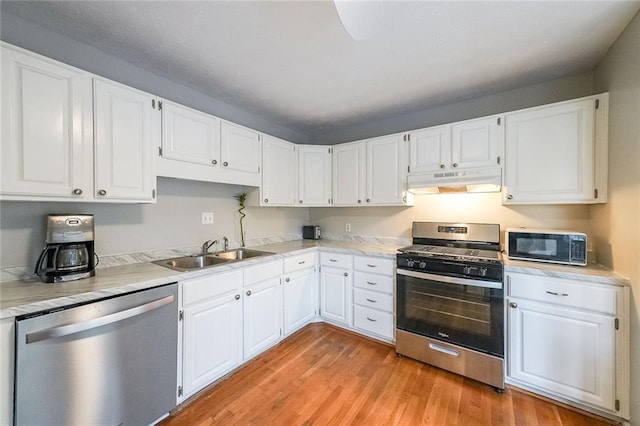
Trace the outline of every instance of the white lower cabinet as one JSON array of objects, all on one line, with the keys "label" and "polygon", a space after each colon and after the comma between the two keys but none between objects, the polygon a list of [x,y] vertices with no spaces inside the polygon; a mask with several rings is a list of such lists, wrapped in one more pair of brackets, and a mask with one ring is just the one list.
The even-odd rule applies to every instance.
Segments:
[{"label": "white lower cabinet", "polygon": [[14,392],[14,370],[15,322],[14,318],[7,318],[0,321],[0,375],[2,379],[0,382],[0,425],[13,425]]},{"label": "white lower cabinet", "polygon": [[353,325],[357,329],[387,341],[393,341],[394,335],[394,300],[393,296],[394,280],[394,265],[392,259],[374,257],[354,256],[353,303]]},{"label": "white lower cabinet", "polygon": [[183,320],[182,325],[182,387],[178,389],[178,399],[186,398],[222,376],[240,364],[242,351],[242,303],[240,295],[242,284],[242,271],[231,272],[213,275],[186,281],[182,283]]},{"label": "white lower cabinet", "polygon": [[330,322],[349,327],[352,325],[352,301],[351,297],[352,287],[352,256],[348,255],[331,253],[324,253],[320,252],[320,298],[321,302],[320,311],[321,316]]},{"label": "white lower cabinet", "polygon": [[571,401],[624,418],[628,418],[628,379],[623,372],[629,370],[624,366],[628,359],[628,334],[626,316],[629,297],[624,288],[608,285],[587,284],[579,281],[514,273],[508,273],[507,277],[508,299],[508,378],[513,383],[561,400]]},{"label": "white lower cabinet", "polygon": [[243,305],[244,349],[244,359],[246,360],[255,356],[274,345],[280,340],[282,333],[282,298],[280,280],[280,276],[268,279],[244,288]]},{"label": "white lower cabinet", "polygon": [[283,287],[283,296],[284,332],[285,336],[290,334],[306,325],[315,317],[317,310],[317,276],[315,267],[311,267],[285,275]]}]

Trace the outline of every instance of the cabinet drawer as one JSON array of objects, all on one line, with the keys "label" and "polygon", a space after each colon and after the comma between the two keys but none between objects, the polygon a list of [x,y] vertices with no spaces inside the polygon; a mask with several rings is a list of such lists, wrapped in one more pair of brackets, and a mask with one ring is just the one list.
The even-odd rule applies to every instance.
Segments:
[{"label": "cabinet drawer", "polygon": [[277,260],[248,267],[244,269],[244,284],[245,286],[272,278],[282,276],[282,260]]},{"label": "cabinet drawer", "polygon": [[230,292],[237,291],[242,282],[242,271],[239,270],[231,272],[201,277],[182,282],[183,301],[182,302],[184,306],[203,301],[210,298]]},{"label": "cabinet drawer", "polygon": [[368,290],[358,288],[354,288],[354,303],[367,307],[380,310],[389,313],[393,313],[393,296],[391,295]]},{"label": "cabinet drawer", "polygon": [[582,309],[596,311],[615,315],[617,311],[616,296],[617,289],[590,285],[571,280],[556,278],[513,273],[507,274],[508,293],[510,297],[534,300]]},{"label": "cabinet drawer", "polygon": [[369,290],[371,290],[393,294],[394,282],[393,276],[381,275],[356,271],[354,274],[354,286]]},{"label": "cabinet drawer", "polygon": [[320,261],[321,265],[341,268],[348,269],[352,268],[352,255],[320,252]]},{"label": "cabinet drawer", "polygon": [[393,259],[384,258],[376,257],[372,257],[354,256],[354,270],[379,274],[392,275],[394,274],[394,263]]},{"label": "cabinet drawer", "polygon": [[316,253],[315,252],[307,253],[284,258],[284,274],[299,270],[315,266],[316,262]]},{"label": "cabinet drawer", "polygon": [[356,305],[354,308],[354,327],[377,334],[391,340],[393,339],[393,335],[394,323],[392,314]]}]

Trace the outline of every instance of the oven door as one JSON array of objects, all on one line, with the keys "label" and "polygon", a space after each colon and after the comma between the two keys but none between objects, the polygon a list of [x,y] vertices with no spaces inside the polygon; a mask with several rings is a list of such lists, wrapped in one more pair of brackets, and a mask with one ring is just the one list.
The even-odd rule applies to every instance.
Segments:
[{"label": "oven door", "polygon": [[397,269],[397,328],[403,330],[494,355],[504,357],[504,296],[502,283],[462,278]]}]

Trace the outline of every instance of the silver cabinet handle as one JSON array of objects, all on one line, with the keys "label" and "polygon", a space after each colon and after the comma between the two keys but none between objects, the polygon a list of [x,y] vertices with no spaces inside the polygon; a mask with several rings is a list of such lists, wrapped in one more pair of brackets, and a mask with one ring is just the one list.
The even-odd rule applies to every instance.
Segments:
[{"label": "silver cabinet handle", "polygon": [[440,168],[443,169],[445,168],[445,165],[444,164],[440,164]]},{"label": "silver cabinet handle", "polygon": [[518,307],[517,303],[513,302],[510,302],[509,306],[512,308],[516,308]]},{"label": "silver cabinet handle", "polygon": [[264,200],[265,203],[268,203],[269,201],[266,197]]},{"label": "silver cabinet handle", "polygon": [[106,190],[99,190],[98,193],[99,195],[104,196],[107,194]]},{"label": "silver cabinet handle", "polygon": [[371,201],[368,197],[366,200],[367,204],[368,203]]},{"label": "silver cabinet handle", "polygon": [[306,263],[306,261],[304,260],[297,263],[300,265]]},{"label": "silver cabinet handle", "polygon": [[458,163],[453,163],[453,167],[456,168],[458,167]]},{"label": "silver cabinet handle", "polygon": [[376,303],[377,301],[375,300],[371,300],[373,299],[366,298],[367,301],[372,303]]},{"label": "silver cabinet handle", "polygon": [[507,199],[509,200],[513,199],[513,197],[510,193],[508,196],[507,194]]},{"label": "silver cabinet handle", "polygon": [[371,317],[366,317],[367,319],[368,320],[372,322],[377,322],[377,320],[375,319],[369,318]]},{"label": "silver cabinet handle", "polygon": [[76,195],[81,195],[83,193],[82,189],[77,188],[73,190],[73,194]]},{"label": "silver cabinet handle", "polygon": [[248,290],[246,293],[247,296],[250,296],[252,294],[251,290]]},{"label": "silver cabinet handle", "polygon": [[290,282],[290,278],[286,278],[285,281],[286,282]]},{"label": "silver cabinet handle", "polygon": [[568,296],[568,294],[566,293],[559,293],[550,291],[546,291],[546,293],[551,295],[558,296]]},{"label": "silver cabinet handle", "polygon": [[367,284],[375,286],[376,285],[378,284],[374,282],[372,282],[366,281]]},{"label": "silver cabinet handle", "polygon": [[428,346],[430,349],[449,355],[457,357],[461,354],[458,351],[432,343],[429,343]]},{"label": "silver cabinet handle", "polygon": [[302,204],[303,202],[303,200],[299,200],[299,203]]},{"label": "silver cabinet handle", "polygon": [[376,265],[368,264],[366,264],[367,267],[374,268],[376,267]]},{"label": "silver cabinet handle", "polygon": [[359,199],[357,201],[358,204],[361,204],[362,201]]},{"label": "silver cabinet handle", "polygon": [[330,262],[337,262],[337,259],[329,259]]},{"label": "silver cabinet handle", "polygon": [[217,160],[214,159],[210,162],[214,165],[218,164],[217,163]]},{"label": "silver cabinet handle", "polygon": [[145,304],[82,322],[69,324],[62,326],[47,329],[27,334],[26,337],[26,344],[34,343],[55,338],[69,335],[95,328],[127,319],[154,310],[171,303],[176,299],[172,294],[165,297]]},{"label": "silver cabinet handle", "polygon": [[241,296],[238,294],[236,295],[235,296],[235,300],[239,300]]},{"label": "silver cabinet handle", "polygon": [[223,162],[223,166],[226,167],[228,166],[228,162],[224,161],[226,162]]},{"label": "silver cabinet handle", "polygon": [[343,275],[346,277],[348,276],[348,273],[346,272],[345,271]]}]

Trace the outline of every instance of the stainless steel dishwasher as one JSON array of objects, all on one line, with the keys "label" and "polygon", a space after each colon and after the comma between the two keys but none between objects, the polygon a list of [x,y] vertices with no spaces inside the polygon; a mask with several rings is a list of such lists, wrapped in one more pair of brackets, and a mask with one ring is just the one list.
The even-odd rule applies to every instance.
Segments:
[{"label": "stainless steel dishwasher", "polygon": [[16,338],[15,425],[147,425],[159,419],[175,407],[177,379],[177,283],[66,308],[16,318]]}]

